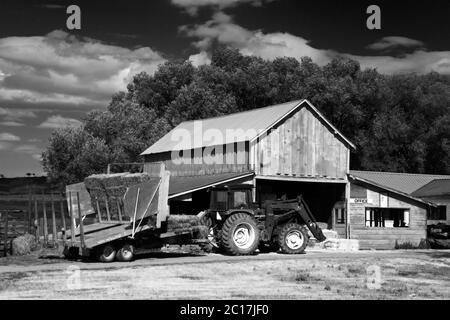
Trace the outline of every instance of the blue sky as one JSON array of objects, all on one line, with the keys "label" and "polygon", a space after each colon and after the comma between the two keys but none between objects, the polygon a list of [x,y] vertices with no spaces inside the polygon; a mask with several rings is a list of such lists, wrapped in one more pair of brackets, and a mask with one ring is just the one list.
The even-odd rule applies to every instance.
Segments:
[{"label": "blue sky", "polygon": [[[143,71],[153,73],[159,64],[171,58],[188,59],[197,65],[208,63],[212,43],[217,42],[239,49],[243,54],[272,59],[281,56],[291,56],[299,59],[303,56],[309,56],[317,63],[323,65],[335,56],[345,56],[358,60],[363,68],[377,68],[379,72],[389,74],[409,72],[424,73],[432,71],[450,75],[450,50],[447,36],[450,32],[449,1],[359,1],[231,0],[75,1],[2,0],[0,7],[0,173],[10,177],[23,175],[29,172],[43,174],[39,159],[52,130],[67,126],[78,126],[83,115],[92,109],[105,109],[114,91],[126,90],[126,83],[137,73]],[[381,9],[382,30],[367,30],[366,25],[366,9],[369,4],[378,4]],[[67,30],[66,25],[66,7],[75,3],[81,7],[81,30]]]}]

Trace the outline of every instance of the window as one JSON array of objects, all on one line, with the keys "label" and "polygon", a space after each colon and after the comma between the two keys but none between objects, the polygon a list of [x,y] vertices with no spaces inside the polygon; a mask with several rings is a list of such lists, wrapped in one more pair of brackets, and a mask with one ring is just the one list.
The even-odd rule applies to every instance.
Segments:
[{"label": "window", "polygon": [[245,191],[237,191],[233,192],[233,208],[247,208],[246,193]]},{"label": "window", "polygon": [[216,210],[226,210],[227,206],[227,202],[228,192],[226,191],[216,191]]},{"label": "window", "polygon": [[345,209],[343,208],[334,208],[335,222],[337,224],[345,224]]},{"label": "window", "polygon": [[389,208],[365,208],[365,223],[366,227],[384,227],[388,228],[403,227],[409,227],[409,209]]},{"label": "window", "polygon": [[438,205],[437,208],[433,207],[431,209],[429,212],[428,217],[428,219],[433,220],[446,220],[446,216],[447,206],[445,205]]}]

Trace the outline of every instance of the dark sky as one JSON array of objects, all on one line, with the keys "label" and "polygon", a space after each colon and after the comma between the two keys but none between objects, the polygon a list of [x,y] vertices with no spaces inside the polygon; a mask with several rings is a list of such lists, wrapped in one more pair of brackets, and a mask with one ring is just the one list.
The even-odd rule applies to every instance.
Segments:
[{"label": "dark sky", "polygon": [[[321,0],[297,1],[281,0],[267,3],[259,7],[246,4],[223,9],[235,17],[236,23],[250,30],[260,29],[266,33],[284,31],[309,39],[314,47],[356,54],[364,54],[366,45],[384,36],[399,35],[406,37],[425,41],[429,50],[447,50],[449,45],[450,25],[450,0],[418,1],[403,0],[387,1],[343,0],[325,1]],[[42,35],[56,29],[65,29],[66,14],[64,9],[71,4],[78,4],[82,10],[82,30],[70,32],[129,47],[138,46],[149,46],[170,56],[183,57],[194,49],[188,46],[192,40],[179,34],[178,26],[204,22],[210,18],[215,9],[210,7],[201,8],[197,16],[193,17],[185,13],[178,7],[171,4],[170,0],[159,0],[145,1],[137,0],[87,1],[66,0],[44,1],[3,0],[0,4],[0,37]],[[366,29],[365,24],[368,15],[364,12],[370,4],[378,4],[382,11],[382,29],[374,31]],[[44,6],[55,4],[59,7],[51,8]]]},{"label": "dark sky", "polygon": [[[209,44],[212,39],[237,48],[243,53],[257,55],[270,60],[278,56],[292,56],[298,58],[307,54],[320,64],[327,63],[333,56],[344,55],[360,61],[362,67],[376,67],[382,73],[412,72],[423,73],[434,71],[450,75],[450,0],[413,1],[399,0],[393,1],[337,0],[333,1],[257,0],[198,0],[104,1],[86,0],[20,1],[1,0],[0,5],[0,173],[9,176],[23,175],[27,172],[43,173],[38,160],[52,130],[67,125],[78,125],[81,118],[88,110],[105,108],[112,93],[124,89],[128,80],[139,71],[154,72],[158,64],[172,58],[189,59],[197,64],[208,63]],[[81,9],[81,30],[67,30],[66,25],[66,7],[76,3]],[[366,8],[373,3],[381,8],[381,30],[366,29]]]}]

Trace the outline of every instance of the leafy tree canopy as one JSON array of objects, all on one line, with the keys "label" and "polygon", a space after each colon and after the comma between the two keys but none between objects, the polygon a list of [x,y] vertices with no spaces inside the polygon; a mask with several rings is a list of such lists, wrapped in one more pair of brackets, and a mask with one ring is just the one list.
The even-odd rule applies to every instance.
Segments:
[{"label": "leafy tree canopy", "polygon": [[234,49],[219,47],[212,54],[211,64],[197,67],[186,61],[171,61],[161,65],[154,75],[143,73],[137,74],[128,85],[126,92],[119,92],[115,94],[106,110],[95,110],[86,115],[81,128],[67,128],[54,131],[49,140],[48,148],[43,154],[43,164],[49,178],[67,183],[77,182],[90,174],[103,172],[109,162],[133,162],[142,161],[139,154],[182,121],[212,117],[266,106],[302,98],[308,99],[347,137],[356,144],[358,149],[352,156],[351,169],[450,174],[450,77],[435,73],[425,74],[383,75],[372,69],[362,70],[357,62],[343,58],[335,59],[323,67],[316,65],[308,56],[299,60],[286,57],[269,61],[256,57],[244,56]]}]

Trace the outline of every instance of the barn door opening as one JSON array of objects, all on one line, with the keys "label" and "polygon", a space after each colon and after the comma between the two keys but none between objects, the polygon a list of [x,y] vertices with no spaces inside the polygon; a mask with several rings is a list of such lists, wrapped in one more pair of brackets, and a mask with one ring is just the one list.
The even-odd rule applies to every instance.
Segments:
[{"label": "barn door opening", "polygon": [[[329,229],[334,229],[338,224],[333,222],[333,211],[337,203],[345,203],[345,183],[337,183],[292,181],[272,180],[261,178],[256,179],[256,191],[257,201],[260,206],[267,200],[275,200],[284,197],[291,199],[296,197],[302,195],[309,207],[316,220],[321,223],[321,227]],[[341,214],[345,214],[345,210],[341,210]],[[338,218],[342,220],[340,214]],[[345,231],[345,223],[344,228]]]}]

